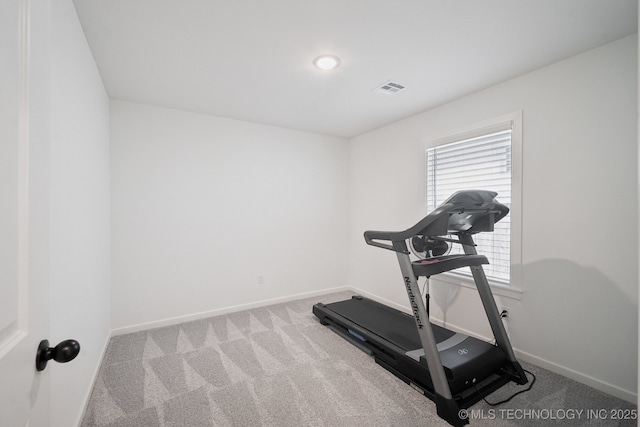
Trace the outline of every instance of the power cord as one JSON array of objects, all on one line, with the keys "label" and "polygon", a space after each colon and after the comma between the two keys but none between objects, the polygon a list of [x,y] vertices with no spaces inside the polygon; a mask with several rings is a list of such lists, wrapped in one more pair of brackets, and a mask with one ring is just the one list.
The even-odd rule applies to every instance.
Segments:
[{"label": "power cord", "polygon": [[508,402],[518,395],[528,391],[532,388],[536,380],[536,376],[531,372],[527,370],[523,369],[524,372],[528,374],[532,377],[530,384],[525,390],[521,390],[504,400],[494,403],[487,401],[485,397],[476,386],[475,383],[472,384],[477,393],[481,396],[484,402],[491,406],[497,406]]}]

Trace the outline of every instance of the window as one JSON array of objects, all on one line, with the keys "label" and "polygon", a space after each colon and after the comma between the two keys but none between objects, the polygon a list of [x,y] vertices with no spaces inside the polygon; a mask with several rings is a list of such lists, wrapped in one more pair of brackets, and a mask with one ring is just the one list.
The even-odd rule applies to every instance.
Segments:
[{"label": "window", "polygon": [[[511,269],[513,249],[512,245],[514,209],[513,195],[519,200],[519,194],[514,194],[513,188],[518,188],[519,177],[514,175],[514,159],[512,155],[515,147],[516,153],[520,153],[519,142],[519,133],[514,134],[514,119],[455,135],[430,143],[431,147],[426,150],[426,190],[427,212],[432,211],[456,191],[478,189],[494,191],[498,193],[497,199],[510,208],[510,214],[496,224],[494,233],[480,233],[474,236],[479,254],[487,255],[490,264],[484,267],[488,280],[509,285],[511,281]],[[451,253],[463,253],[461,245],[453,245]],[[469,271],[461,270],[456,273],[471,276]],[[519,162],[516,155],[516,171],[519,175]]]}]

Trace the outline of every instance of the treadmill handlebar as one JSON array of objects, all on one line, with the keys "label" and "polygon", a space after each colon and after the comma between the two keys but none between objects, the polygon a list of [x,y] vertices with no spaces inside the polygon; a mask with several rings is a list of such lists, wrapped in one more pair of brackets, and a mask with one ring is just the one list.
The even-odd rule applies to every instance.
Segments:
[{"label": "treadmill handlebar", "polygon": [[373,246],[404,253],[409,253],[405,241],[415,236],[441,236],[451,234],[472,234],[480,232],[492,232],[494,225],[508,214],[509,208],[495,199],[497,192],[482,190],[466,190],[455,193],[414,226],[404,231],[365,231],[364,236],[366,243]]},{"label": "treadmill handlebar", "polygon": [[[395,232],[377,231],[365,231],[364,235],[366,243],[369,245],[379,247],[385,249],[391,250],[398,251],[393,244],[394,241],[399,241],[398,239],[394,240],[394,235],[399,234]],[[380,240],[390,241],[392,244],[381,243]],[[409,253],[405,250],[399,250],[400,252],[404,252]],[[401,239],[403,241],[405,240]]]}]

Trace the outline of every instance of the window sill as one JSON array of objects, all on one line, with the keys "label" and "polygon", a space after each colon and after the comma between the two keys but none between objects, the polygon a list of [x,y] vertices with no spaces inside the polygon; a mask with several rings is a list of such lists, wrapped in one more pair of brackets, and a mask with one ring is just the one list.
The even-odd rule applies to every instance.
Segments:
[{"label": "window sill", "polygon": [[[507,284],[489,280],[490,287],[493,294],[504,297],[516,300],[521,300],[524,293],[522,289]],[[432,280],[436,280],[470,289],[476,289],[475,283],[472,278],[453,273],[439,274],[437,278],[432,278]]]}]

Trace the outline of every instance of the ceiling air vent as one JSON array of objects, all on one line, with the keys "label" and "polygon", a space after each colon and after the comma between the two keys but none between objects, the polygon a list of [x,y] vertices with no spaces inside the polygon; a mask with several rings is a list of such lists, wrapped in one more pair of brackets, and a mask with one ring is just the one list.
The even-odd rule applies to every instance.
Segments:
[{"label": "ceiling air vent", "polygon": [[373,90],[373,91],[386,94],[389,95],[394,94],[401,91],[406,88],[405,87],[405,86],[396,82],[392,81],[387,81],[387,82],[374,89]]}]

